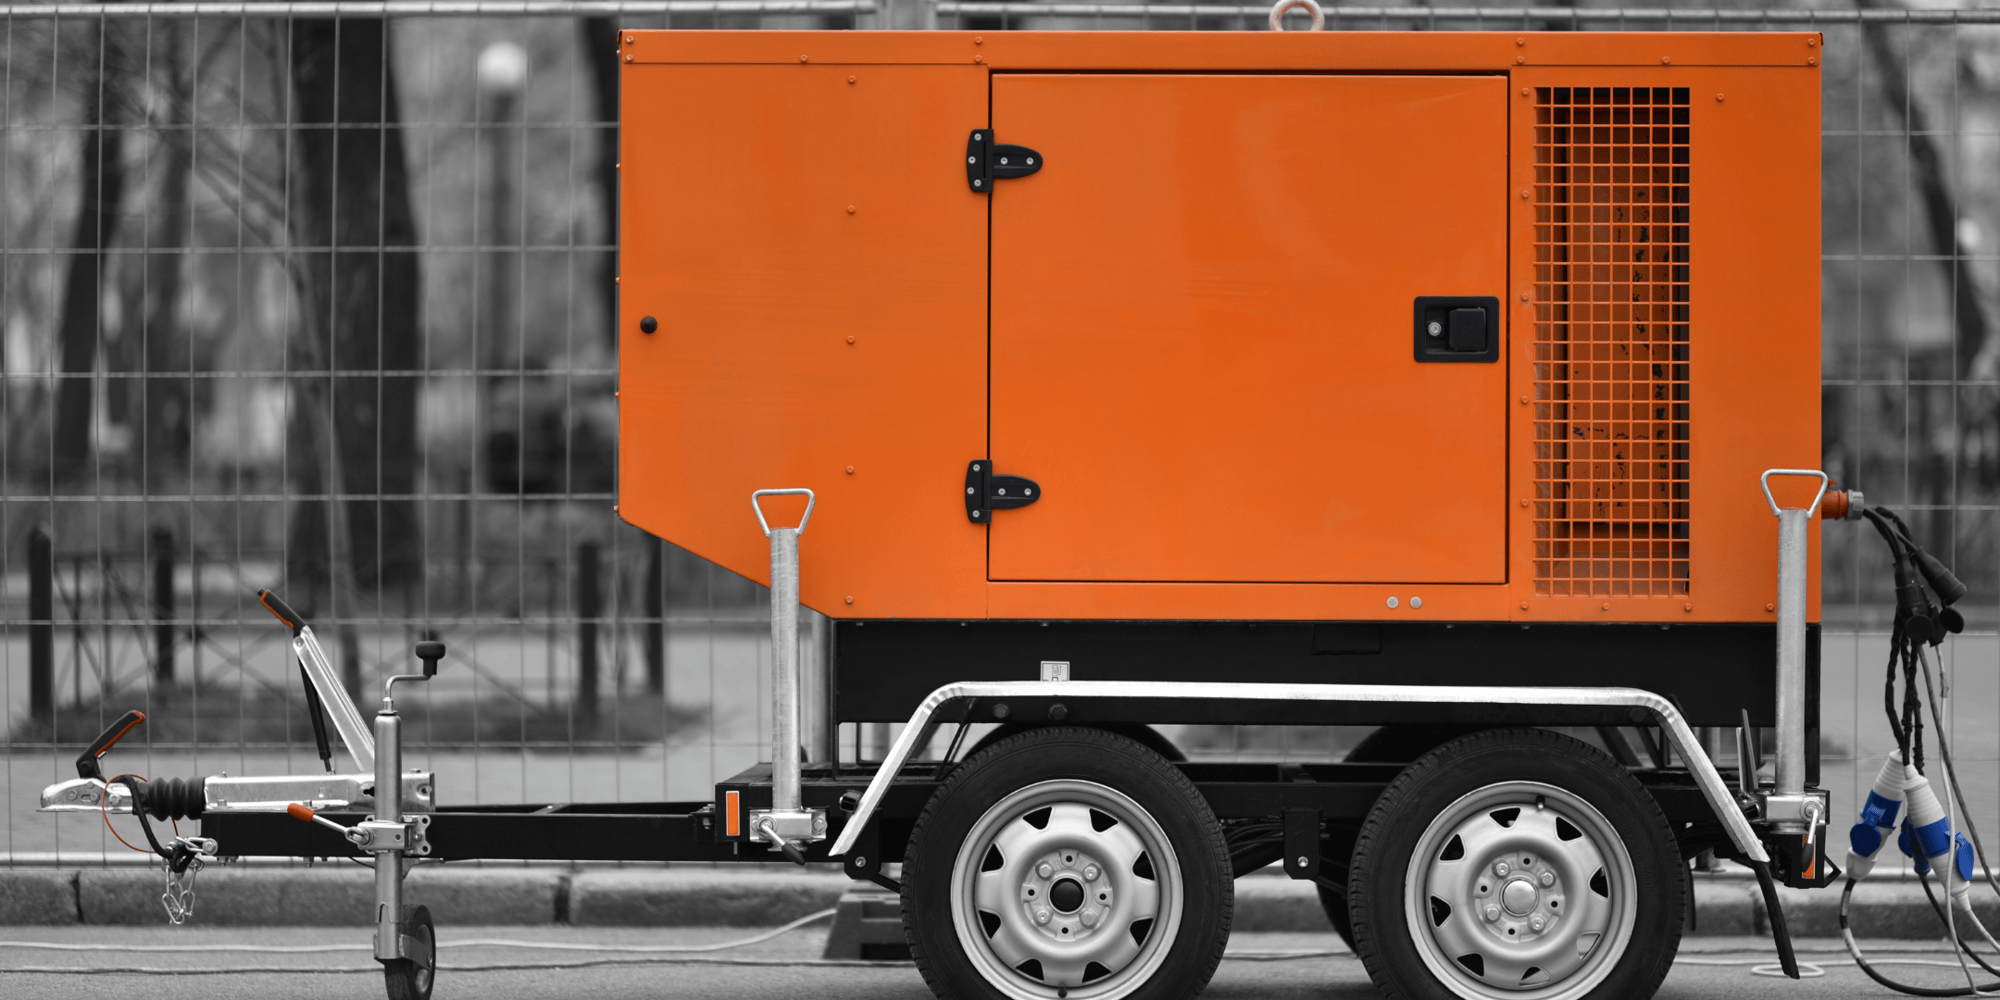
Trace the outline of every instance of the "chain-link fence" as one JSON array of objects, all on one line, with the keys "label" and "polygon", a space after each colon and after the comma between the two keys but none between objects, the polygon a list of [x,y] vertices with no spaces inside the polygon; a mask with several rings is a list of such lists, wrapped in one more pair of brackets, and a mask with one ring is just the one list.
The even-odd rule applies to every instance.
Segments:
[{"label": "chain-link fence", "polygon": [[[5,676],[1,848],[14,863],[108,857],[102,823],[33,814],[35,796],[108,721],[137,706],[150,722],[115,753],[123,768],[150,775],[281,772],[318,766],[284,632],[254,602],[256,588],[275,587],[312,619],[352,691],[373,692],[423,634],[448,642],[451,661],[411,714],[412,757],[437,771],[447,802],[691,799],[765,753],[769,653],[762,588],[620,523],[613,512],[616,28],[730,29],[1265,30],[1266,5],[785,0],[378,3],[0,4],[0,657]],[[2000,10],[1628,10],[1591,7],[1328,7],[1328,30],[1824,30],[1824,466],[1842,482],[1910,515],[1921,539],[1972,585],[1971,631],[1951,643],[1959,758],[1978,818],[1999,826],[2000,504],[2000,267]],[[1892,605],[1876,540],[1838,525],[1826,531],[1825,755],[1841,812],[1853,802],[1855,767],[1889,748],[1874,702]],[[1199,755],[1248,757],[1338,755],[1345,735],[1234,727],[1174,732]]]}]

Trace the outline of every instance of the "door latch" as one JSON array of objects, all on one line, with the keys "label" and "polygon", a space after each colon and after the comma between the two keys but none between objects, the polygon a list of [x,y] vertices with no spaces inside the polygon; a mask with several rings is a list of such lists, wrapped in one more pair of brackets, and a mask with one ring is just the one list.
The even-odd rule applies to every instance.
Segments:
[{"label": "door latch", "polygon": [[1037,151],[1024,146],[996,144],[991,128],[979,128],[971,131],[966,154],[966,171],[970,189],[976,193],[989,193],[995,180],[1023,177],[1038,171],[1043,163],[1043,157]]},{"label": "door latch", "polygon": [[1023,507],[1041,498],[1041,488],[1032,480],[1017,476],[993,474],[990,460],[978,459],[970,462],[966,473],[964,498],[968,520],[977,523],[987,523],[993,510]]}]

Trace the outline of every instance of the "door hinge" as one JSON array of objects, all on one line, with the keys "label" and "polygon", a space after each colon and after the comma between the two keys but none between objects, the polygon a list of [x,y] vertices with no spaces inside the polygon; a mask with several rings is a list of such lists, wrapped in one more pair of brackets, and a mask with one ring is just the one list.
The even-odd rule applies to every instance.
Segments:
[{"label": "door hinge", "polygon": [[988,193],[996,180],[1022,177],[1036,172],[1042,167],[1043,157],[1037,151],[1024,146],[996,144],[992,129],[972,129],[968,143],[966,157],[966,171],[970,189],[977,193]]},{"label": "door hinge", "polygon": [[1041,488],[1034,481],[1023,477],[991,473],[991,461],[980,459],[969,462],[965,480],[965,505],[968,519],[975,523],[986,523],[992,510],[1023,507],[1040,500]]}]

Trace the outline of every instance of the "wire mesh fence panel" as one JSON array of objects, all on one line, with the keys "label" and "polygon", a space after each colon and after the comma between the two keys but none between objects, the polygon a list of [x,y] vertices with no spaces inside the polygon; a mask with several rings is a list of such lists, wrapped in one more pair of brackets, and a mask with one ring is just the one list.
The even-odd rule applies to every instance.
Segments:
[{"label": "wire mesh fence panel", "polygon": [[[96,860],[118,846],[97,822],[33,814],[35,796],[107,722],[136,706],[150,720],[113,758],[142,775],[279,773],[319,767],[284,631],[254,601],[258,588],[276,588],[313,621],[355,699],[365,706],[426,635],[450,645],[448,664],[409,714],[412,761],[435,769],[447,803],[691,799],[768,752],[768,629],[762,588],[618,521],[615,504],[616,34],[619,29],[1269,30],[1267,5],[829,0],[0,5],[0,637],[7,858]],[[1909,515],[1919,537],[1973,586],[1972,629],[1944,647],[1955,678],[1952,733],[1976,819],[2000,827],[2000,475],[2000,267],[2000,10],[1626,9],[1586,4],[1559,8],[1327,7],[1327,30],[1822,30],[1824,466],[1837,480]],[[1877,541],[1844,525],[1824,531],[1823,750],[1841,813],[1890,743],[1874,708],[1893,600]],[[1358,734],[1277,727],[1175,728],[1193,755],[1225,759],[1338,758]]]}]

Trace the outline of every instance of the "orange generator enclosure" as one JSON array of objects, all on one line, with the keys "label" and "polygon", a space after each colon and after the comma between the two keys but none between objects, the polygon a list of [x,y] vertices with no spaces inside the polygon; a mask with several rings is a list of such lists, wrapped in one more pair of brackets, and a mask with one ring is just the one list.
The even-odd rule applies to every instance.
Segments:
[{"label": "orange generator enclosure", "polygon": [[[803,604],[841,619],[1753,624],[1765,650],[1776,597],[1776,522],[1758,487],[1762,471],[1819,464],[1819,34],[687,32],[624,32],[620,298],[620,512],[627,522],[763,582],[769,558],[748,501],[756,488],[811,487],[819,505],[801,542]],[[1814,527],[1809,620],[1818,620],[1818,534]]]}]

